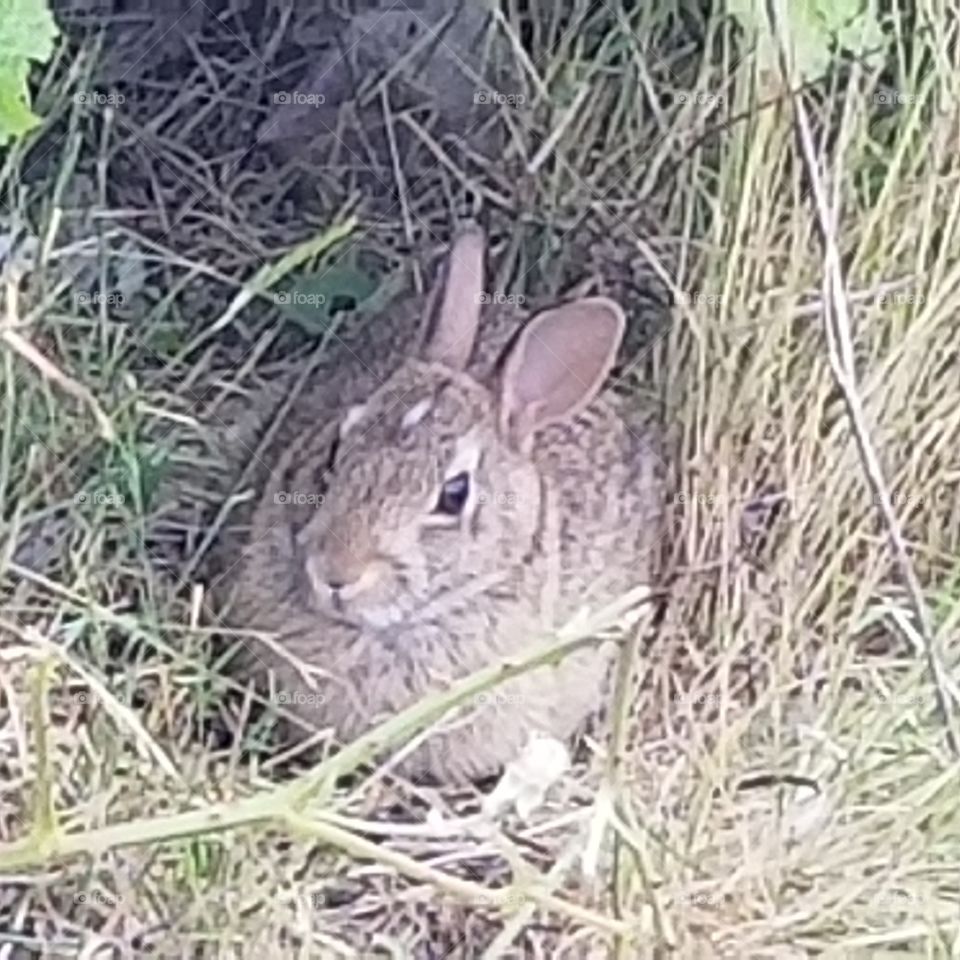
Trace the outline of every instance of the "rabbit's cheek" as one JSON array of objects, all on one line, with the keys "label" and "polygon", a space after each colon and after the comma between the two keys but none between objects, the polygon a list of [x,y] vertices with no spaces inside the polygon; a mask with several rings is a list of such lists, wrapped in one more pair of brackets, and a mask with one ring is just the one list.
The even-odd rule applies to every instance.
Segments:
[{"label": "rabbit's cheek", "polygon": [[535,536],[539,528],[542,499],[541,476],[528,462],[512,467],[506,474],[496,504],[500,514],[502,526],[514,536],[518,543],[526,544]]}]

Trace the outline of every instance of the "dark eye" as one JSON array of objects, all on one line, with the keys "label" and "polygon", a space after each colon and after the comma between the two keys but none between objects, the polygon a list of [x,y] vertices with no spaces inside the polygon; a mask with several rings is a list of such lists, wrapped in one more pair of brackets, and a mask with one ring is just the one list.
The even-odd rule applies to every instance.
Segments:
[{"label": "dark eye", "polygon": [[447,480],[443,485],[434,512],[440,514],[455,517],[461,513],[467,501],[470,488],[468,472],[462,472]]}]

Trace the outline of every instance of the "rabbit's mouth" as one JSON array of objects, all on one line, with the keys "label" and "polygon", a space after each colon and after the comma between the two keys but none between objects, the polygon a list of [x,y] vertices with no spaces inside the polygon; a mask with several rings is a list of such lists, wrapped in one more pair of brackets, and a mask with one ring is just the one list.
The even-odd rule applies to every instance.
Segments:
[{"label": "rabbit's mouth", "polygon": [[395,628],[415,620],[416,607],[411,598],[398,591],[389,589],[388,585],[383,582],[365,585],[363,589],[333,589],[329,587],[318,592],[319,607],[330,617],[360,629],[382,630]]},{"label": "rabbit's mouth", "polygon": [[405,610],[396,604],[369,606],[365,605],[352,612],[359,621],[358,625],[378,630],[393,628],[403,625],[410,619],[409,611]]},{"label": "rabbit's mouth", "polygon": [[417,621],[429,588],[424,572],[405,562],[381,556],[353,566],[344,563],[332,564],[324,554],[314,554],[306,559],[305,571],[315,607],[326,616],[360,630],[375,631],[393,630]]}]

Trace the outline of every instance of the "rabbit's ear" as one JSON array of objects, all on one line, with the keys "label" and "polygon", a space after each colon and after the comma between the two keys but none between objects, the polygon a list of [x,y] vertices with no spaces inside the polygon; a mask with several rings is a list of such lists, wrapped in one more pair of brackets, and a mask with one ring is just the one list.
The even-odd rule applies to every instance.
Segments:
[{"label": "rabbit's ear", "polygon": [[[485,239],[482,230],[477,224],[471,224],[459,233],[449,254],[442,296],[426,343],[425,359],[443,364],[455,370],[462,370],[467,364],[475,342],[479,320],[484,278]],[[432,296],[431,303],[436,304],[436,297]]]},{"label": "rabbit's ear", "polygon": [[588,404],[601,389],[614,362],[625,328],[625,313],[615,301],[604,297],[589,297],[537,314],[520,333],[506,358],[502,369],[500,407],[501,431],[515,447],[522,447],[534,431],[552,422],[572,416]]}]

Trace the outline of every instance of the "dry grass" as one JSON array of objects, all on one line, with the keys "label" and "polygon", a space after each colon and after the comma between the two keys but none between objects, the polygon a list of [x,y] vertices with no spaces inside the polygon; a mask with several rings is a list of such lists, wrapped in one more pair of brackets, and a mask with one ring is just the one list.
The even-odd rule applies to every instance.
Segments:
[{"label": "dry grass", "polygon": [[[671,602],[663,623],[644,641],[610,764],[602,741],[531,817],[478,828],[479,792],[437,790],[362,771],[372,739],[313,766],[269,747],[270,720],[224,671],[225,652],[199,617],[199,561],[205,530],[162,527],[164,478],[209,465],[196,454],[194,418],[308,354],[259,288],[290,249],[324,233],[315,206],[275,214],[239,165],[231,178],[191,157],[196,104],[185,94],[159,138],[140,125],[163,104],[139,103],[75,136],[90,60],[58,64],[44,83],[52,128],[29,150],[10,153],[0,174],[9,211],[34,230],[41,255],[20,282],[7,282],[2,327],[0,707],[0,960],[15,956],[398,957],[796,957],[956,956],[960,949],[959,769],[943,711],[957,712],[957,636],[960,619],[960,385],[955,370],[960,302],[960,185],[956,25],[937,7],[932,30],[902,41],[882,76],[851,63],[806,102],[818,170],[811,171],[790,102],[736,50],[718,18],[703,26],[712,60],[693,50],[664,3],[624,19],[594,11],[577,30],[533,36],[533,55],[518,67],[532,110],[507,116],[513,157],[497,170],[454,154],[409,172],[400,215],[382,196],[346,185],[319,201],[328,224],[350,208],[362,224],[349,241],[401,263],[404,245],[435,255],[461,182],[470,180],[501,236],[500,288],[542,296],[594,269],[633,308],[639,353],[622,386],[660,396],[675,445]],[[147,278],[127,305],[84,300],[74,252],[88,248],[101,275],[144,258]],[[846,304],[865,435],[857,438],[831,363],[840,349],[827,335]],[[862,458],[864,438],[875,451],[925,611],[919,617]],[[401,741],[452,703],[495,681],[492,673],[394,720],[373,736]],[[146,172],[129,187],[109,180],[124,137],[138,145]],[[96,218],[70,216],[70,185],[84,178],[100,201]],[[637,285],[653,277],[672,294],[667,319]],[[210,523],[218,497],[198,478],[197,497]],[[815,186],[835,211],[825,243]],[[844,287],[826,284],[834,242]],[[597,872],[584,871],[584,849],[597,856]]]}]

